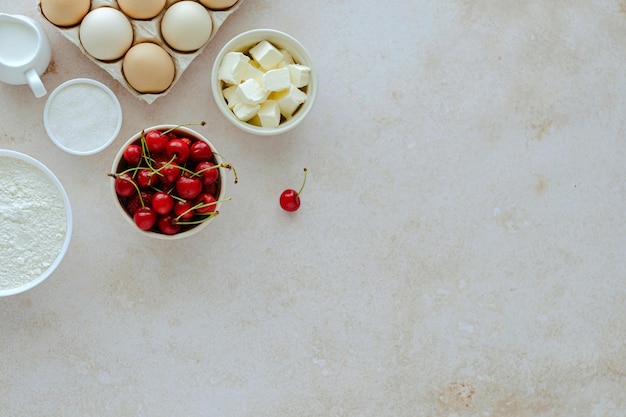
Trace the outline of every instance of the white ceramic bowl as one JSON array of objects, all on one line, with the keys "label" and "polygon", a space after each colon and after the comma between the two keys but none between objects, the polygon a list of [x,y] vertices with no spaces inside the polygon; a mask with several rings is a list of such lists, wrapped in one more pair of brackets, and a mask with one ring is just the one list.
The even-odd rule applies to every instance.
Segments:
[{"label": "white ceramic bowl", "polygon": [[[6,163],[2,161],[12,158],[22,161],[30,165],[40,172],[42,176],[49,179],[54,185],[57,188],[65,210],[66,228],[61,247],[58,253],[47,268],[38,276],[18,286],[3,288],[0,283],[0,296],[8,296],[18,294],[26,291],[38,285],[51,275],[55,269],[59,266],[67,251],[70,242],[72,231],[72,213],[69,198],[63,186],[56,176],[43,164],[37,160],[23,153],[7,150],[0,149],[0,163]],[[3,259],[2,262],[6,265],[7,262],[12,262],[16,259]]]},{"label": "white ceramic bowl", "polygon": [[[150,127],[141,132],[136,133],[122,146],[114,159],[111,170],[112,174],[120,172],[124,166],[123,154],[125,149],[130,145],[134,143],[139,143],[143,134],[153,130],[165,131],[174,128],[174,132],[181,133],[190,138],[206,142],[211,148],[213,152],[215,163],[222,164],[223,160],[211,142],[199,133],[189,128],[181,126],[169,124],[164,124]],[[178,233],[172,235],[168,235],[160,232],[156,228],[146,231],[141,230],[134,222],[133,218],[123,205],[124,199],[117,195],[114,186],[114,181],[112,178],[110,187],[115,205],[123,217],[131,226],[135,230],[147,236],[160,239],[172,240],[192,236],[207,227],[210,222],[218,216],[214,216],[199,224]],[[218,168],[219,174],[219,188],[215,197],[218,202],[214,211],[219,211],[225,194],[225,179],[227,170],[223,167]]]},{"label": "white ceramic bowl", "polygon": [[44,107],[44,127],[50,139],[61,149],[73,155],[85,156],[95,154],[107,148],[116,138],[121,128],[122,120],[122,111],[120,103],[114,93],[102,83],[88,78],[77,78],[65,82],[58,86],[49,96]]},{"label": "white ceramic bowl", "polygon": [[[318,87],[317,75],[311,58],[308,52],[301,43],[291,36],[281,31],[270,29],[254,29],[238,35],[225,44],[216,57],[212,70],[211,79],[212,92],[218,108],[229,121],[247,133],[266,136],[282,134],[296,127],[305,118],[312,108],[316,100]],[[289,120],[284,120],[275,128],[257,126],[251,123],[242,121],[237,117],[229,107],[223,95],[224,83],[218,79],[219,68],[225,55],[229,52],[237,51],[246,53],[250,48],[265,39],[278,48],[287,50],[292,56],[295,62],[307,66],[311,69],[309,85],[301,89],[307,94],[307,99],[299,108]]]}]

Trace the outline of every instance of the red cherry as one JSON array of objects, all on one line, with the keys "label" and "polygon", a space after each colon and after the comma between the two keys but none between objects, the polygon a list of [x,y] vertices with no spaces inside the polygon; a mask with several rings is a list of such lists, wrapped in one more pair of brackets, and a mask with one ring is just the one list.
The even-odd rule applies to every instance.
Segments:
[{"label": "red cherry", "polygon": [[161,183],[168,185],[173,185],[180,177],[182,172],[180,167],[178,165],[165,163],[161,167],[157,169],[161,175]]},{"label": "red cherry", "polygon": [[145,133],[145,139],[146,145],[150,153],[159,153],[164,151],[169,140],[168,137],[161,132],[157,130],[153,130]]},{"label": "red cherry", "polygon": [[155,173],[155,172],[151,170],[146,168],[147,169],[141,169],[137,172],[136,179],[137,185],[141,188],[147,188],[156,186],[159,182],[159,175]]},{"label": "red cherry", "polygon": [[130,174],[126,173],[123,173],[115,177],[114,186],[116,193],[120,196],[125,197],[129,197],[137,193],[136,186],[134,181]]},{"label": "red cherry", "polygon": [[298,210],[300,206],[300,199],[297,191],[291,189],[283,191],[280,197],[280,206],[286,211],[292,212]]},{"label": "red cherry", "polygon": [[192,202],[188,200],[180,201],[182,200],[176,200],[174,204],[174,214],[182,220],[187,220],[191,219],[194,215],[194,210],[191,210],[193,206]]},{"label": "red cherry", "polygon": [[168,142],[166,146],[166,153],[170,159],[174,162],[178,164],[184,164],[189,157],[190,149],[186,142],[181,139],[173,139]]},{"label": "red cherry", "polygon": [[135,223],[140,229],[145,231],[151,229],[155,224],[157,220],[157,216],[155,212],[149,207],[142,207],[138,209],[134,212],[133,219]]},{"label": "red cherry", "polygon": [[206,193],[202,193],[196,201],[196,205],[202,205],[198,207],[197,206],[196,211],[203,214],[210,213],[215,211],[217,206],[216,200],[213,195]]},{"label": "red cherry", "polygon": [[219,175],[219,170],[218,166],[217,166],[212,163],[207,161],[204,161],[197,164],[194,171],[198,174],[202,173],[202,181],[204,186],[207,186],[213,183],[218,179]]},{"label": "red cherry", "polygon": [[179,232],[181,228],[181,226],[177,224],[173,215],[167,215],[159,218],[157,223],[159,230],[163,233],[167,235],[173,235]]},{"label": "red cherry", "polygon": [[303,183],[299,191],[296,191],[292,189],[288,189],[282,192],[279,199],[280,206],[286,211],[293,212],[299,209],[300,205],[300,195],[306,183],[307,170],[308,169],[304,168],[304,178]]},{"label": "red cherry", "polygon": [[191,161],[195,162],[208,161],[212,158],[213,154],[211,147],[205,142],[201,140],[194,142],[190,147],[190,157]]},{"label": "red cherry", "polygon": [[141,160],[142,156],[142,147],[136,144],[131,144],[124,150],[123,157],[126,162],[131,165],[138,165]]},{"label": "red cherry", "polygon": [[179,196],[185,199],[193,199],[197,197],[202,191],[203,186],[202,181],[199,176],[194,176],[182,175],[176,182],[176,190]]},{"label": "red cherry", "polygon": [[153,209],[156,213],[161,215],[165,215],[171,212],[174,206],[174,198],[169,194],[161,191],[155,193],[152,198],[151,203]]}]

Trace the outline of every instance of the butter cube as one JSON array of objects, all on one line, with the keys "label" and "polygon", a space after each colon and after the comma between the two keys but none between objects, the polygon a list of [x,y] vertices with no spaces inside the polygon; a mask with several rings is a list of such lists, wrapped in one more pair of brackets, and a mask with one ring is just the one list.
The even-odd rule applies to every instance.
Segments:
[{"label": "butter cube", "polygon": [[295,63],[292,56],[287,50],[283,49],[279,49],[279,50],[283,56],[282,60],[279,62],[278,67],[285,67],[291,64]]},{"label": "butter cube", "polygon": [[237,94],[243,103],[250,104],[259,104],[265,100],[268,96],[268,92],[264,90],[262,86],[258,82],[253,79],[248,79],[243,82],[237,86]]},{"label": "butter cube", "polygon": [[301,88],[308,85],[310,80],[310,75],[311,69],[307,66],[299,64],[292,64],[287,67],[289,69],[290,77],[290,82],[296,87]]},{"label": "butter cube", "polygon": [[241,102],[234,106],[233,111],[237,118],[238,118],[242,121],[246,122],[253,118],[257,113],[260,108],[260,104],[249,104]]},{"label": "butter cube", "polygon": [[307,97],[306,93],[305,93],[293,85],[291,85],[290,88],[277,93],[275,93],[275,98],[280,108],[281,113],[286,119],[290,119],[301,104],[305,102]]},{"label": "butter cube", "polygon": [[261,104],[260,108],[257,113],[261,126],[266,127],[277,127],[280,123],[281,115],[280,108],[278,104],[275,100],[267,100]]},{"label": "butter cube", "polygon": [[287,67],[282,67],[284,68],[270,70],[263,74],[263,88],[267,91],[271,92],[280,91],[289,88],[291,84],[290,69]]},{"label": "butter cube", "polygon": [[276,67],[283,58],[283,54],[272,44],[266,40],[263,40],[251,48],[249,52],[253,59],[257,61],[261,67],[265,70],[271,69]]},{"label": "butter cube", "polygon": [[250,79],[254,79],[259,85],[263,85],[263,78],[264,72],[255,65],[252,63],[255,61],[250,61],[247,66],[244,78],[244,80]]},{"label": "butter cube", "polygon": [[241,98],[240,100],[238,93],[237,95],[237,86],[235,85],[231,85],[226,88],[222,90],[222,93],[227,102],[229,109],[233,109],[236,104],[241,102]]},{"label": "butter cube", "polygon": [[218,78],[223,81],[229,84],[238,84],[243,81],[247,67],[247,65],[250,60],[248,56],[240,52],[229,52],[224,57],[218,71]]}]

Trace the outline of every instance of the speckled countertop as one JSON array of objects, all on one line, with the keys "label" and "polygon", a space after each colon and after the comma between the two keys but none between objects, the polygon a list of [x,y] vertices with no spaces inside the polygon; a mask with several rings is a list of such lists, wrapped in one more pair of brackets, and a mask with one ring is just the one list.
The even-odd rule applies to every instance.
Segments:
[{"label": "speckled countertop", "polygon": [[[120,137],[98,156],[78,157],[62,153],[46,136],[41,118],[45,99],[35,99],[26,87],[0,85],[0,148],[22,151],[39,159],[55,172],[68,191],[74,212],[74,234],[65,260],[49,279],[26,294],[0,299],[0,414],[4,417],[46,416],[245,417],[339,416],[405,417],[474,416],[547,417],[626,416],[626,3],[619,0],[586,1],[484,0],[398,1],[391,7],[375,1],[246,1],[184,74],[171,93],[150,105],[137,100],[49,25],[43,24],[53,46],[53,61],[43,79],[49,91],[70,78],[87,77],[104,82],[118,95],[125,115]],[[204,132],[237,168],[241,183],[228,187],[232,199],[208,230],[176,244],[147,239],[132,231],[113,206],[106,175],[119,145],[136,131],[154,124],[207,120]],[[304,43],[315,61],[320,84],[317,104],[303,125],[280,137],[260,138],[241,133],[220,115],[209,92],[209,72],[217,51],[231,36],[259,26],[284,30]],[[310,170],[301,210],[291,215],[281,211],[276,200],[283,189],[300,185],[303,166]],[[0,12],[21,13],[39,19],[32,2],[0,1]]]}]

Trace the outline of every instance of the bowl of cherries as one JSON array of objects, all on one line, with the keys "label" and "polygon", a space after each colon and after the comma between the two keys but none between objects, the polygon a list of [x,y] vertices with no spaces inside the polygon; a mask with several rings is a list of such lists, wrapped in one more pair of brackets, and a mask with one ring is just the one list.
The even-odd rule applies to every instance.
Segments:
[{"label": "bowl of cherries", "polygon": [[228,171],[235,173],[235,183],[237,176],[232,166],[224,161],[211,142],[195,131],[185,126],[175,125],[159,125],[142,130],[130,138],[122,147],[115,158],[109,175],[112,179],[112,191],[116,204],[124,218],[137,230],[152,237],[164,239],[178,239],[192,235],[203,229],[218,215],[221,204],[229,199],[225,197],[225,176]]}]

